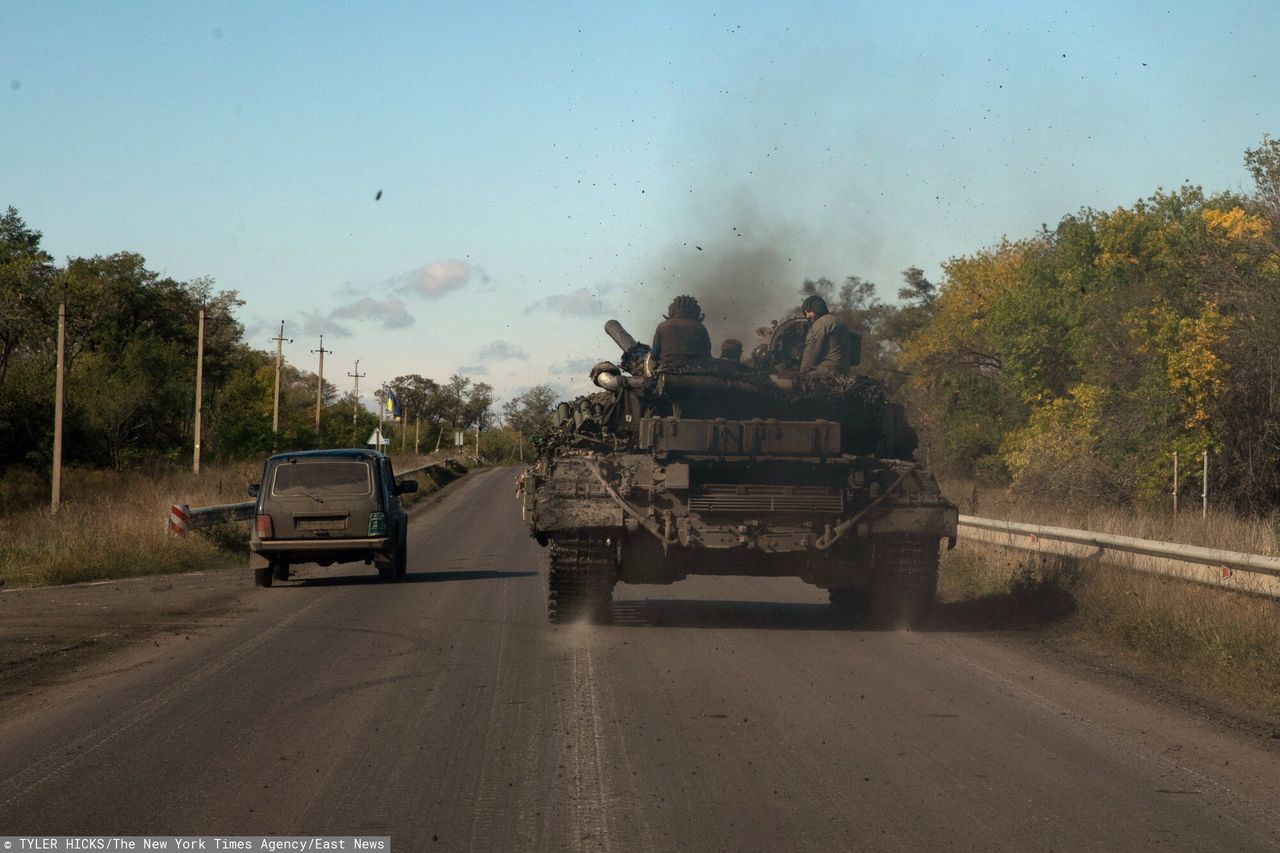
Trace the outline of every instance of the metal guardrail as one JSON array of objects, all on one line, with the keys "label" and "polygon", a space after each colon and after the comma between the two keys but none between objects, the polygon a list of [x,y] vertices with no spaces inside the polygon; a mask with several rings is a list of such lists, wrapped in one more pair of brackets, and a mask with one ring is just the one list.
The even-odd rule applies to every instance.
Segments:
[{"label": "metal guardrail", "polygon": [[959,515],[961,537],[976,542],[1071,557],[1101,560],[1135,570],[1181,578],[1215,586],[1280,598],[1280,558],[1218,549],[1057,527],[1022,523]]},{"label": "metal guardrail", "polygon": [[[235,521],[244,521],[252,519],[256,501],[249,501],[237,503],[192,508],[185,504],[172,504],[167,526],[170,535],[183,536],[191,529],[197,529]],[[465,473],[467,469],[457,457],[451,457],[442,461],[399,472],[395,476],[396,481],[411,475],[432,471],[432,469],[447,470],[458,474]]]}]

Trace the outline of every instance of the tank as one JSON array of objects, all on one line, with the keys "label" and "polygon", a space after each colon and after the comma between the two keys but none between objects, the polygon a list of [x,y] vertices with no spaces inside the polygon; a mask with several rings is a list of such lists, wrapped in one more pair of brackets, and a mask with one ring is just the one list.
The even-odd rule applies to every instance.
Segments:
[{"label": "tank", "polygon": [[914,460],[917,440],[899,404],[887,400],[883,382],[852,373],[801,382],[797,375],[805,333],[804,320],[792,319],[774,325],[746,363],[714,358],[677,366],[654,366],[647,346],[636,342],[615,319],[604,329],[622,351],[617,362],[599,362],[590,373],[598,392],[561,403],[533,442],[539,456],[521,477],[519,495],[529,532],[550,552],[548,615],[551,622],[608,621],[614,584],[670,584],[694,574],[796,577],[827,590],[833,606],[883,627],[913,627],[926,616],[936,592],[940,546],[954,547],[958,510],[941,493],[935,478]]}]

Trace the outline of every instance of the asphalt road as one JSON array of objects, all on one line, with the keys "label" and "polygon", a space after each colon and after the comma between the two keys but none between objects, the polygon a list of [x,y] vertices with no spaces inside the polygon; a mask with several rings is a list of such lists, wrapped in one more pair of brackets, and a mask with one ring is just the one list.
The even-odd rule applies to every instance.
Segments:
[{"label": "asphalt road", "polygon": [[244,585],[245,606],[153,646],[116,651],[64,681],[6,701],[0,721],[0,834],[390,834],[395,850],[1224,850],[1280,848],[1280,740],[1224,727],[1205,715],[1037,652],[1034,642],[971,631],[949,619],[945,631],[861,631],[832,619],[822,592],[795,581],[707,577],[668,587],[618,587],[614,626],[549,626],[545,621],[545,556],[522,528],[509,469],[474,472],[413,518],[408,583],[383,585],[366,569],[304,567],[292,582],[255,591],[247,572],[226,582]]}]

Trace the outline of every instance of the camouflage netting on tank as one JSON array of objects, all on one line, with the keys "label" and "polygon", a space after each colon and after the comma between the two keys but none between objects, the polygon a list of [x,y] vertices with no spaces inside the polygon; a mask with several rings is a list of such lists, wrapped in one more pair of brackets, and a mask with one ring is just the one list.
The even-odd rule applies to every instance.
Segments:
[{"label": "camouflage netting on tank", "polygon": [[634,445],[634,436],[628,433],[616,433],[608,427],[621,395],[606,391],[602,391],[578,397],[568,402],[562,402],[554,413],[531,438],[531,443],[540,455],[550,455],[569,448],[610,452],[628,449]]},{"label": "camouflage netting on tank", "polygon": [[827,399],[833,398],[848,401],[883,404],[885,400],[885,387],[882,381],[863,375],[842,375],[819,374],[788,391],[779,390],[782,395],[794,400]]}]

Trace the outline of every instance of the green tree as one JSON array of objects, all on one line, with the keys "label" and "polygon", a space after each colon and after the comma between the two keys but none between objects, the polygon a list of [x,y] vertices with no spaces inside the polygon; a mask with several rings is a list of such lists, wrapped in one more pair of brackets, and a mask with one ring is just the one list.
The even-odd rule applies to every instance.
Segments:
[{"label": "green tree", "polygon": [[489,426],[492,416],[491,409],[496,397],[493,389],[488,383],[481,382],[472,384],[463,406],[461,423],[465,426],[473,426],[483,431]]},{"label": "green tree", "polygon": [[39,465],[49,454],[46,438],[52,421],[52,362],[47,360],[52,354],[52,336],[56,315],[51,293],[56,271],[51,258],[41,247],[42,233],[29,227],[12,206],[0,219],[0,469],[15,464]]},{"label": "green tree", "polygon": [[29,227],[11,205],[0,219],[0,387],[2,387],[11,360],[23,344],[30,345],[32,336],[44,337],[51,316],[51,285],[55,272],[51,256],[41,248],[42,233]]},{"label": "green tree", "polygon": [[529,438],[540,428],[553,411],[558,401],[558,394],[548,385],[542,384],[533,387],[505,403],[502,408],[504,426]]}]

